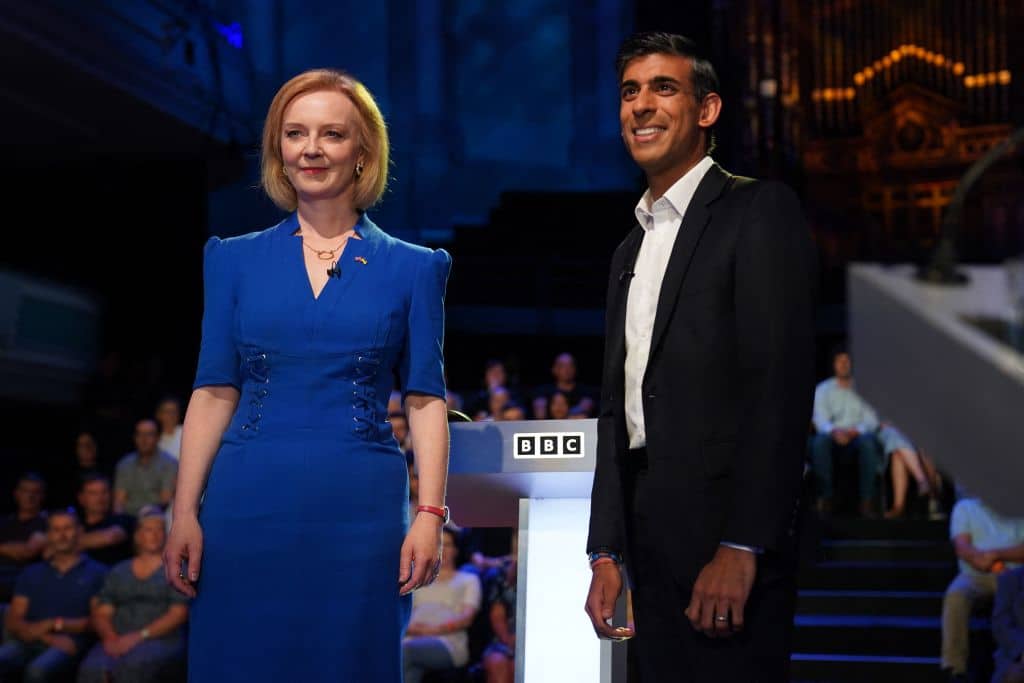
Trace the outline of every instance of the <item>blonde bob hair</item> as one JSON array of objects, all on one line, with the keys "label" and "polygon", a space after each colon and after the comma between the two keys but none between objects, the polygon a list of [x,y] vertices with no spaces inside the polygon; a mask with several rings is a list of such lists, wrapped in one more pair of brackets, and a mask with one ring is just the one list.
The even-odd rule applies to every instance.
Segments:
[{"label": "blonde bob hair", "polygon": [[312,69],[299,74],[285,83],[272,100],[263,128],[261,162],[261,183],[264,190],[277,206],[287,211],[294,211],[297,207],[297,196],[294,188],[284,174],[280,140],[285,110],[296,97],[315,91],[336,91],[348,97],[354,105],[359,115],[356,122],[359,145],[363,155],[363,172],[355,178],[353,201],[357,210],[364,211],[379,201],[386,188],[389,159],[389,142],[385,121],[372,95],[362,83],[346,73],[332,69]]}]

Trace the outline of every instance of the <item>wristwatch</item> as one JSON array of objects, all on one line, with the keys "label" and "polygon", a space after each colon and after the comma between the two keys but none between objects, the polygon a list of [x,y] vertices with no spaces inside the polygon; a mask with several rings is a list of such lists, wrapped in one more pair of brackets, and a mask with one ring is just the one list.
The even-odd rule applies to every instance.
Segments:
[{"label": "wristwatch", "polygon": [[426,512],[442,518],[444,524],[448,523],[450,519],[450,511],[447,505],[442,507],[427,505],[418,505],[417,512]]}]

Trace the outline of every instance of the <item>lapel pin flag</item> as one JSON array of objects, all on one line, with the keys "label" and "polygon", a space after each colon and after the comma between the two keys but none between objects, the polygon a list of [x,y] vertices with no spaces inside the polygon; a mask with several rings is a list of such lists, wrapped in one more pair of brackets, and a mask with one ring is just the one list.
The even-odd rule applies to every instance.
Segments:
[{"label": "lapel pin flag", "polygon": [[364,257],[360,256],[356,256],[354,259],[355,261],[360,263],[363,265],[367,265],[367,261]]}]

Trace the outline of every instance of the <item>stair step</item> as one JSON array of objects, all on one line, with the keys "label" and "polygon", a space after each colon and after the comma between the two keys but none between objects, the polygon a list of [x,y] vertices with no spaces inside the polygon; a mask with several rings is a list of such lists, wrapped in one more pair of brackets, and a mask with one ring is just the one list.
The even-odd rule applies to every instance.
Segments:
[{"label": "stair step", "polygon": [[825,615],[834,614],[869,614],[891,616],[929,616],[941,614],[943,591],[907,591],[829,590],[800,590],[798,594],[797,613]]},{"label": "stair step", "polygon": [[888,562],[883,561],[825,561],[801,571],[797,585],[802,589],[847,590],[903,590],[944,591],[956,574],[955,564],[951,561]]},{"label": "stair step", "polygon": [[949,541],[949,520],[909,519],[892,520],[836,517],[823,522],[823,537],[834,540],[850,539],[863,540],[871,539],[892,540],[933,541]]},{"label": "stair step", "polygon": [[929,540],[922,541],[882,539],[844,539],[842,540],[827,540],[820,543],[819,547],[821,559],[828,561],[952,561],[956,558],[948,540],[937,541]]},{"label": "stair step", "polygon": [[791,658],[792,665],[791,674],[793,683],[837,683],[873,681],[893,681],[897,680],[901,683],[939,683],[945,679],[940,669],[940,660],[936,657],[917,657],[852,654],[848,655],[826,654],[794,653]]},{"label": "stair step", "polygon": [[[798,615],[794,621],[794,650],[800,652],[830,653],[851,655],[866,653],[878,656],[901,657],[932,657],[941,651],[941,616],[923,617],[856,615]],[[986,639],[990,639],[988,618],[973,618],[970,623],[971,643],[978,642],[982,648]]]}]

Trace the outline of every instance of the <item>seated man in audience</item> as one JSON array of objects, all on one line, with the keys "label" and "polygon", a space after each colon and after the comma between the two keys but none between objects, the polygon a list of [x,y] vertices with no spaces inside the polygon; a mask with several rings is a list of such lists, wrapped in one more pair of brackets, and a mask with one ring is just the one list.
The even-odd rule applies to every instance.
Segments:
[{"label": "seated man in audience", "polygon": [[813,418],[816,434],[812,440],[812,465],[818,488],[820,513],[827,514],[832,511],[833,497],[833,457],[855,455],[858,461],[860,510],[864,516],[875,516],[879,497],[879,474],[884,462],[880,445],[875,435],[879,423],[876,413],[854,390],[850,354],[841,348],[833,354],[833,377],[820,383],[815,390]]},{"label": "seated man in audience", "polygon": [[78,495],[79,507],[82,516],[83,532],[80,541],[80,548],[93,559],[107,566],[111,566],[132,557],[131,535],[134,526],[132,518],[126,515],[113,513],[110,481],[104,475],[94,474],[86,477]]},{"label": "seated man in audience", "polygon": [[991,683],[1024,683],[1024,567],[1004,572],[999,577],[994,609],[992,615],[992,629],[997,648],[995,655],[995,672]]},{"label": "seated man in audience", "polygon": [[46,544],[46,519],[41,510],[46,490],[45,482],[38,474],[26,473],[17,482],[13,495],[16,505],[16,512],[0,520],[0,602],[10,602],[13,587],[17,576],[24,567],[40,558]]},{"label": "seated man in audience", "polygon": [[577,382],[576,376],[577,372],[576,359],[569,353],[560,353],[553,361],[551,372],[554,383],[540,387],[534,392],[533,411],[535,419],[546,419],[548,410],[548,403],[553,393],[560,392],[568,399],[570,412],[574,414],[581,414],[588,417],[592,416],[595,406],[596,391]]},{"label": "seated man in audience", "polygon": [[0,648],[0,680],[7,680],[22,670],[24,682],[38,682],[62,679],[71,673],[91,642],[89,615],[89,601],[100,589],[107,569],[78,551],[80,525],[77,516],[70,510],[52,512],[48,518],[47,549],[51,559],[27,567],[18,578],[11,604],[6,613],[5,625],[12,638]]},{"label": "seated man in audience", "polygon": [[1006,518],[987,507],[980,499],[966,495],[954,506],[950,526],[950,534],[959,563],[960,571],[947,589],[943,602],[941,666],[953,681],[966,681],[969,637],[969,621],[972,610],[977,606],[990,604],[996,591],[997,573],[1005,568],[1014,568],[1024,561],[1024,518]]},{"label": "seated man in audience", "polygon": [[150,505],[157,505],[164,509],[172,501],[177,472],[177,461],[169,455],[158,449],[159,427],[153,419],[142,419],[136,425],[134,435],[136,450],[123,457],[116,467],[114,512],[136,516],[143,507]]},{"label": "seated man in audience", "polygon": [[476,574],[457,570],[458,549],[456,531],[451,525],[443,528],[443,551],[441,568],[435,581],[413,592],[413,606],[409,624],[403,644],[404,683],[419,683],[427,672],[466,666],[469,659],[469,643],[468,630],[480,608],[481,592],[479,580]]},{"label": "seated man in audience", "polygon": [[164,516],[157,506],[149,506],[141,510],[134,536],[136,553],[134,558],[123,562],[111,569],[99,592],[92,600],[92,617],[95,630],[101,641],[94,646],[81,664],[77,683],[131,682],[162,683],[182,680],[185,666],[186,648],[183,628],[188,616],[187,598],[176,591],[166,582],[162,564],[162,553],[166,536]]}]

